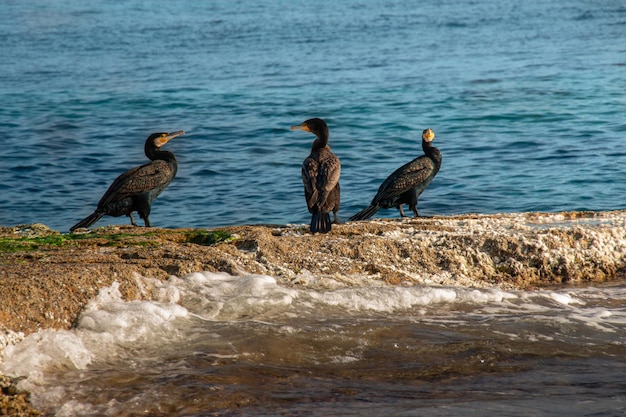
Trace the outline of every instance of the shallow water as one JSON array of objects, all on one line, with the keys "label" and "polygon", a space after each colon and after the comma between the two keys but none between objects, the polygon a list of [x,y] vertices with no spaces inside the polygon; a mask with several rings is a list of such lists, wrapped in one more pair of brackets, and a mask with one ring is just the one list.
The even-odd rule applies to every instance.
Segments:
[{"label": "shallow water", "polygon": [[[315,115],[327,119],[331,129],[331,145],[342,161],[342,218],[347,218],[369,202],[383,179],[398,166],[421,154],[419,135],[426,126],[435,129],[444,167],[420,200],[423,214],[483,213],[517,211],[600,210],[625,208],[624,89],[626,82],[626,9],[621,1],[523,2],[406,1],[382,2],[336,1],[208,2],[87,3],[75,0],[21,2],[5,1],[0,12],[0,47],[3,53],[0,118],[4,148],[0,172],[0,225],[40,222],[64,231],[90,212],[113,179],[128,168],[144,162],[143,141],[151,131],[184,129],[189,133],[167,145],[180,159],[179,176],[153,206],[152,223],[164,227],[207,227],[246,223],[301,223],[307,221],[300,180],[300,164],[308,152],[313,137],[287,128]],[[127,219],[104,218],[99,224],[128,223]],[[379,216],[398,216],[390,209]]]},{"label": "shallow water", "polygon": [[32,391],[35,405],[53,415],[169,415],[173,416],[232,415],[360,415],[447,415],[470,416],[487,413],[515,416],[590,415],[617,415],[626,411],[625,380],[626,287],[622,285],[537,291],[508,291],[464,288],[367,286],[356,288],[308,288],[280,285],[268,276],[231,277],[225,274],[197,273],[155,284],[161,302],[122,302],[115,286],[105,291],[83,314],[76,329],[69,331],[46,331],[30,336],[14,348],[9,348],[2,371],[28,377],[20,385]]}]

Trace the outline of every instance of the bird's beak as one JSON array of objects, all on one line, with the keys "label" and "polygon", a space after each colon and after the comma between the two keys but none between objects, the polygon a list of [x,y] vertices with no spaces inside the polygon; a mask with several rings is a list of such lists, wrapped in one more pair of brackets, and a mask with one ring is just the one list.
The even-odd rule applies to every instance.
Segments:
[{"label": "bird's beak", "polygon": [[160,147],[164,145],[174,138],[185,134],[185,132],[181,130],[182,131],[171,132],[173,133],[168,133],[162,136],[158,141],[158,147]]},{"label": "bird's beak", "polygon": [[310,132],[310,130],[308,126],[304,124],[300,124],[302,125],[298,125],[292,126],[291,125],[290,130],[302,130],[308,132]]},{"label": "bird's beak", "polygon": [[429,128],[423,131],[422,138],[427,141],[431,141],[434,140],[435,136],[435,134],[433,130]]}]

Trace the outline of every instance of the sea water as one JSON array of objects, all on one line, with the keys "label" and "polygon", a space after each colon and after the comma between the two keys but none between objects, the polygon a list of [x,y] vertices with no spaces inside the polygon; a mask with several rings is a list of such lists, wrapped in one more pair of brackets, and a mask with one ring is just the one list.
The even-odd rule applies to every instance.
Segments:
[{"label": "sea water", "polygon": [[165,282],[142,278],[144,290],[153,294],[154,301],[122,301],[116,284],[101,291],[80,316],[76,328],[65,331],[39,331],[7,350],[2,372],[24,378],[19,386],[32,392],[33,403],[48,415],[67,416],[205,416],[209,415],[298,416],[318,415],[331,416],[451,416],[499,415],[503,416],[620,415],[626,412],[626,344],[626,287],[618,285],[532,291],[419,286],[399,287],[373,283],[352,287],[315,279],[307,286],[279,283],[272,277],[259,275],[237,276],[206,272],[171,278]]},{"label": "sea water", "polygon": [[[516,211],[600,210],[625,208],[626,56],[626,5],[618,0],[553,2],[537,1],[329,1],[195,1],[87,2],[77,0],[29,1],[6,0],[0,10],[0,50],[4,59],[0,68],[0,125],[3,151],[0,166],[0,225],[41,222],[63,232],[91,212],[115,176],[146,161],[142,144],[150,132],[184,130],[188,133],[166,145],[179,158],[179,175],[153,206],[152,224],[163,227],[210,227],[247,223],[304,223],[308,217],[302,191],[299,166],[308,153],[314,136],[301,132],[289,132],[289,127],[311,117],[322,117],[329,123],[331,147],[341,159],[342,208],[339,215],[345,219],[367,205],[386,176],[402,164],[422,154],[420,139],[422,129],[432,127],[444,159],[441,171],[419,202],[423,214],[487,213]],[[97,224],[128,223],[126,218],[104,218]],[[398,216],[393,209],[378,215]]]}]

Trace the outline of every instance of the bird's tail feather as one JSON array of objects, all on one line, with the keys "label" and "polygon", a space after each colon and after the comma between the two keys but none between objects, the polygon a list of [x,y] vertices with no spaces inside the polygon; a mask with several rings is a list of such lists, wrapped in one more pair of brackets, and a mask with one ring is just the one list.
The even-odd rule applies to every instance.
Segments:
[{"label": "bird's tail feather", "polygon": [[87,228],[97,222],[105,213],[97,210],[70,228],[70,231],[73,231],[79,228]]},{"label": "bird's tail feather", "polygon": [[379,207],[375,205],[371,205],[366,208],[349,218],[350,221],[363,220],[368,219],[371,217],[378,211]]},{"label": "bird's tail feather", "polygon": [[332,225],[330,215],[330,213],[316,213],[312,214],[310,226],[311,233],[328,233],[331,229]]}]

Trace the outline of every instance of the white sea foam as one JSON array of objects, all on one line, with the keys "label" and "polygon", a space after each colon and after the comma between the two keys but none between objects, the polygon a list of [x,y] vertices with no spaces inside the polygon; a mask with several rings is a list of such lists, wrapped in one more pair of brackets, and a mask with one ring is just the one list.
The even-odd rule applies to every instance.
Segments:
[{"label": "white sea foam", "polygon": [[41,382],[42,375],[46,368],[67,369],[85,369],[96,358],[105,358],[110,355],[115,355],[117,350],[136,346],[141,343],[152,343],[160,338],[170,338],[175,329],[170,323],[174,319],[188,314],[186,309],[176,304],[164,304],[156,302],[136,301],[126,302],[122,300],[117,282],[110,287],[103,288],[95,299],[89,303],[79,320],[76,328],[71,330],[43,330],[28,336],[19,344],[7,347],[1,370],[5,373],[14,376],[27,377],[29,384],[36,384]]},{"label": "white sea foam", "polygon": [[339,306],[349,311],[361,311],[392,312],[402,310],[410,310],[414,308],[446,303],[475,303],[479,304],[500,301],[506,298],[515,298],[514,294],[496,290],[478,290],[458,288],[432,287],[396,287],[387,286],[375,288],[351,288],[325,292],[310,292],[305,295],[322,304],[333,306]]},{"label": "white sea foam", "polygon": [[573,297],[568,293],[564,293],[550,292],[549,294],[548,292],[548,297],[560,304],[564,305],[579,304],[584,304],[584,303],[577,299]]},{"label": "white sea foam", "polygon": [[175,303],[144,302],[137,301],[125,302],[121,298],[117,282],[110,287],[102,289],[97,298],[88,304],[79,321],[78,329],[98,335],[106,335],[116,342],[134,343],[152,336],[155,329],[168,328],[167,323],[178,317],[183,317],[187,315],[187,310]]},{"label": "white sea foam", "polygon": [[197,315],[205,319],[226,320],[233,320],[243,317],[261,317],[274,311],[283,310],[291,306],[298,292],[292,289],[279,286],[273,277],[262,275],[234,276],[224,273],[191,273],[183,278],[171,277],[168,281],[168,285],[174,285],[180,289],[182,297],[181,304]]},{"label": "white sea foam", "polygon": [[437,304],[456,303],[483,304],[499,302],[503,300],[516,298],[515,293],[494,289],[474,289],[454,287],[424,286],[400,287],[381,284],[351,287],[322,291],[293,286],[280,285],[273,277],[262,275],[234,276],[224,273],[196,272],[180,278],[172,277],[164,283],[158,282],[154,284],[161,287],[175,286],[181,297],[180,303],[191,312],[206,319],[219,320],[233,320],[243,317],[264,317],[269,313],[286,312],[297,313],[302,306],[317,309],[327,307],[337,307],[346,311],[381,312],[407,311],[417,307],[424,307]]},{"label": "white sea foam", "polygon": [[48,367],[83,369],[92,362],[93,354],[84,344],[80,334],[74,331],[65,331],[43,330],[27,337],[20,343],[6,348],[4,361],[1,369],[6,374],[18,377],[27,377],[30,384],[42,383],[44,370]]}]

